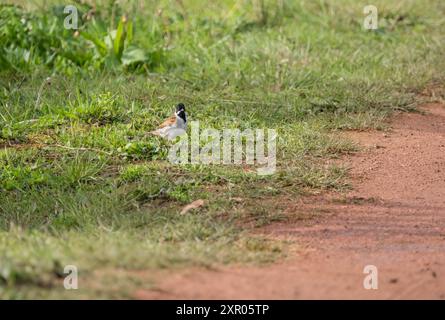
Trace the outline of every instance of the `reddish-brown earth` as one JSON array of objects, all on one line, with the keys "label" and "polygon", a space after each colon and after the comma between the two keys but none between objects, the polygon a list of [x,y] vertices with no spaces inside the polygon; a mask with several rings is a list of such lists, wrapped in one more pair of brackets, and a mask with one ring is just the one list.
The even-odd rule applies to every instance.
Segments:
[{"label": "reddish-brown earth", "polygon": [[[262,267],[223,267],[216,270],[192,269],[169,275],[153,290],[140,290],[135,293],[136,298],[157,299],[296,299],[445,299],[445,106],[438,104],[431,104],[421,108],[426,114],[412,113],[397,114],[391,123],[391,130],[385,133],[373,131],[348,133],[349,137],[363,145],[366,150],[344,160],[351,168],[354,189],[346,194],[329,194],[306,198],[290,206],[289,211],[319,212],[313,220],[294,223],[280,223],[269,226],[261,231],[273,237],[290,239],[300,245],[296,255],[285,261]],[[366,290],[363,285],[364,276],[363,270],[366,265],[375,265],[378,270],[378,290]]]}]

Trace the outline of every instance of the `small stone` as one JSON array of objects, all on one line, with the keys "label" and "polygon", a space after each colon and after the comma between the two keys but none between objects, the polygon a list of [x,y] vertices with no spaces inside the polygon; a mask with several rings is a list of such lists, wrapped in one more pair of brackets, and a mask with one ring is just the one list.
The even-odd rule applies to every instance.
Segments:
[{"label": "small stone", "polygon": [[396,278],[392,278],[389,280],[389,284],[390,283],[394,284],[398,282],[398,279]]}]

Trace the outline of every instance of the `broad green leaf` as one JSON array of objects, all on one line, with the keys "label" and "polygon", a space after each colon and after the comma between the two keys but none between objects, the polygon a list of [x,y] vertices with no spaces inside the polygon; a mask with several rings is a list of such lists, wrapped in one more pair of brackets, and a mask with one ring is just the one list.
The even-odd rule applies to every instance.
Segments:
[{"label": "broad green leaf", "polygon": [[132,21],[129,21],[127,24],[126,35],[127,45],[130,45],[132,41],[133,37],[133,25]]},{"label": "broad green leaf", "polygon": [[125,34],[125,23],[123,19],[122,18],[119,22],[118,26],[114,40],[114,52],[118,60],[121,60],[122,54],[124,48]]},{"label": "broad green leaf", "polygon": [[91,34],[88,33],[84,31],[81,31],[80,34],[81,36],[90,41],[94,44],[99,52],[102,56],[106,55],[107,49],[106,43]]},{"label": "broad green leaf", "polygon": [[122,56],[122,60],[121,60],[123,65],[129,65],[140,62],[144,62],[148,60],[148,58],[146,54],[143,49],[137,48],[130,48],[127,50],[125,50]]}]

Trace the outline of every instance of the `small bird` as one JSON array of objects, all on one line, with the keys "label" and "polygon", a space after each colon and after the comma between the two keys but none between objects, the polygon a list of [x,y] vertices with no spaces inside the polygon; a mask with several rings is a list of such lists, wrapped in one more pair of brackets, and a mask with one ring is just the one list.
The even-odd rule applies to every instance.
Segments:
[{"label": "small bird", "polygon": [[174,114],[163,122],[158,128],[150,133],[156,135],[160,136],[169,140],[172,140],[178,136],[182,135],[182,134],[186,133],[187,119],[186,113],[185,111],[185,107],[183,103],[179,103],[176,107],[176,110]]}]

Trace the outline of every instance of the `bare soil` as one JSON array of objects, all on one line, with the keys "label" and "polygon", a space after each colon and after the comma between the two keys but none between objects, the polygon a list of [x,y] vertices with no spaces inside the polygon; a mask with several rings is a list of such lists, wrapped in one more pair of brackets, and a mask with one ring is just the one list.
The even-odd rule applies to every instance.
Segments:
[{"label": "bare soil", "polygon": [[[445,106],[438,104],[430,104],[421,108],[422,113],[401,113],[393,117],[390,132],[350,132],[346,135],[364,146],[364,150],[343,160],[351,167],[353,190],[344,194],[328,193],[320,196],[308,197],[289,206],[289,211],[317,213],[314,218],[308,221],[275,223],[262,229],[261,233],[277,238],[292,240],[299,245],[297,253],[284,261],[261,267],[240,266],[220,268],[216,270],[191,269],[171,274],[158,284],[155,289],[136,291],[134,297],[142,299],[445,299]],[[375,265],[378,270],[378,289],[365,289],[363,283],[365,276],[363,270],[366,265]]]}]

